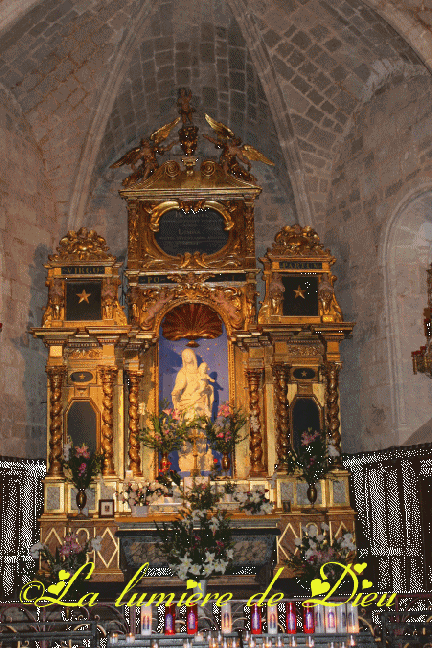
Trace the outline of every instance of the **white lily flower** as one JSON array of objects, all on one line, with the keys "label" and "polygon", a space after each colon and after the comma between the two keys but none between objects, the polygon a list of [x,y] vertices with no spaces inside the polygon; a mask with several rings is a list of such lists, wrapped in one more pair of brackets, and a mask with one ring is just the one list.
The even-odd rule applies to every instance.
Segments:
[{"label": "white lily flower", "polygon": [[203,576],[207,576],[206,577],[210,576],[213,572],[214,568],[212,564],[207,564],[209,565],[204,565],[203,572]]},{"label": "white lily flower", "polygon": [[195,575],[200,575],[201,567],[197,565],[192,565],[189,570],[190,572],[191,573]]},{"label": "white lily flower", "polygon": [[91,545],[92,549],[96,551],[100,551],[102,547],[102,538],[101,536],[97,536],[91,540]]},{"label": "white lily flower", "polygon": [[32,558],[36,559],[38,558],[40,553],[45,547],[44,543],[38,542],[37,543],[33,545],[29,548],[29,552]]},{"label": "white lily flower", "polygon": [[325,524],[327,523],[322,522],[321,525],[322,530],[329,531],[330,529],[329,525]]},{"label": "white lily flower", "polygon": [[300,546],[302,543],[302,539],[298,537],[296,537],[294,541],[295,546]]}]

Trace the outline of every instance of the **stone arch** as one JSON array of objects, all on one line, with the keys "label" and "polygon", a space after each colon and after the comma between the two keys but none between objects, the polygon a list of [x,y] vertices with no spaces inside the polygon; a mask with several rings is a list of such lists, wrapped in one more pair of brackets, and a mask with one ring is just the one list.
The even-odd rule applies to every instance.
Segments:
[{"label": "stone arch", "polygon": [[80,160],[69,204],[69,220],[68,227],[74,229],[82,222],[88,199],[92,175],[101,143],[112,108],[125,73],[130,65],[130,59],[147,19],[151,14],[153,5],[150,0],[145,0],[133,23],[133,27],[121,43],[115,56],[107,82],[103,86],[92,122],[87,133],[82,155]]},{"label": "stone arch", "polygon": [[227,0],[228,4],[240,27],[249,48],[254,65],[268,100],[276,131],[278,135],[282,151],[284,155],[294,194],[297,211],[301,216],[301,225],[316,227],[314,216],[309,195],[305,185],[305,172],[303,163],[289,113],[289,109],[282,91],[266,46],[262,43],[262,36],[246,2],[241,3],[236,0]]},{"label": "stone arch", "polygon": [[[395,433],[395,443],[401,444],[406,443],[417,430],[432,420],[432,386],[429,379],[423,375],[413,376],[411,353],[425,343],[423,327],[423,311],[427,304],[427,275],[426,270],[432,261],[432,183],[427,183],[413,190],[401,201],[388,222],[382,236],[380,265],[383,269],[384,289],[384,305],[386,328],[388,380],[391,399],[392,426]],[[428,427],[432,428],[432,422]]]}]

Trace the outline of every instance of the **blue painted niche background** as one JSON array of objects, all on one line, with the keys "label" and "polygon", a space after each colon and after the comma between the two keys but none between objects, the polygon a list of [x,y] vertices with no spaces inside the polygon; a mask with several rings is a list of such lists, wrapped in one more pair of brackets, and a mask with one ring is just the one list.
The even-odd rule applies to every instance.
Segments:
[{"label": "blue painted niche background", "polygon": [[[214,400],[212,414],[214,419],[220,404],[229,400],[228,356],[226,328],[223,324],[222,335],[215,339],[200,338],[195,341],[200,345],[192,349],[197,357],[198,366],[203,362],[207,363],[209,368],[208,375],[216,382],[210,383],[214,390]],[[162,329],[160,329],[159,346],[159,390],[160,400],[166,399],[172,408],[171,393],[174,387],[176,376],[182,365],[181,356],[182,351],[187,347],[187,340],[183,338],[177,341],[168,340],[162,334]],[[178,452],[173,452],[169,456],[173,469],[179,470],[178,459]],[[214,453],[215,457],[220,458],[220,453]],[[179,473],[184,476],[190,473]]]}]

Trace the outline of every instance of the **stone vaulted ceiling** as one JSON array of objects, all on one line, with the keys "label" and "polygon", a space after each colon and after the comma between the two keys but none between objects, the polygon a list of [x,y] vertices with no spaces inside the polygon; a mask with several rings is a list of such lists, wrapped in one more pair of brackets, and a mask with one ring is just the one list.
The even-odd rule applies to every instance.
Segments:
[{"label": "stone vaulted ceiling", "polygon": [[[201,106],[263,148],[265,153],[271,152],[285,177],[288,195],[291,180],[297,207],[304,221],[321,221],[332,161],[354,110],[393,74],[413,75],[424,67],[419,57],[402,37],[367,3],[360,0],[235,0],[150,2],[146,0],[46,0],[28,4],[30,8],[0,36],[0,82],[15,95],[43,153],[54,191],[59,216],[74,220],[84,213],[95,165],[101,166],[143,131],[154,128],[170,111],[177,86],[190,84],[195,90]],[[423,59],[427,60],[427,10],[407,2],[405,17],[407,30],[418,17]],[[391,3],[382,1],[376,8],[390,16]],[[396,18],[405,7],[393,7]],[[13,16],[10,3],[8,17]]]}]

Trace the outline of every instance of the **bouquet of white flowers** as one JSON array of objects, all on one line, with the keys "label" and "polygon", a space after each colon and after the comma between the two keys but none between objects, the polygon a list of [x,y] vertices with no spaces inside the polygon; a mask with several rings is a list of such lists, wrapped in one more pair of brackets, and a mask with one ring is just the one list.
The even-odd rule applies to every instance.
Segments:
[{"label": "bouquet of white flowers", "polygon": [[235,492],[234,496],[234,500],[238,502],[240,508],[246,512],[257,515],[263,515],[272,513],[273,506],[271,502],[267,499],[266,494],[267,490],[263,488],[257,487],[248,492],[240,491]]},{"label": "bouquet of white flowers", "polygon": [[213,512],[195,509],[190,511],[184,510],[182,518],[169,525],[164,522],[161,528],[156,524],[161,540],[156,546],[167,557],[170,569],[183,581],[189,578],[207,579],[214,574],[224,574],[233,558],[230,523],[224,512],[220,511]]},{"label": "bouquet of white flowers", "polygon": [[[345,565],[355,559],[356,546],[353,541],[352,533],[346,533],[338,537],[331,538],[329,526],[321,522],[321,533],[309,533],[307,527],[302,527],[303,535],[295,538],[296,552],[290,552],[286,564],[295,570],[298,576],[310,586],[311,579],[320,578],[320,569],[324,564],[337,562]],[[342,573],[341,568],[331,564],[324,568],[325,573],[330,583],[335,583]]]},{"label": "bouquet of white flowers", "polygon": [[160,497],[166,495],[169,491],[167,487],[156,481],[145,480],[135,483],[123,483],[123,490],[118,493],[119,501],[126,503],[131,507],[134,506],[143,506],[152,504]]}]

